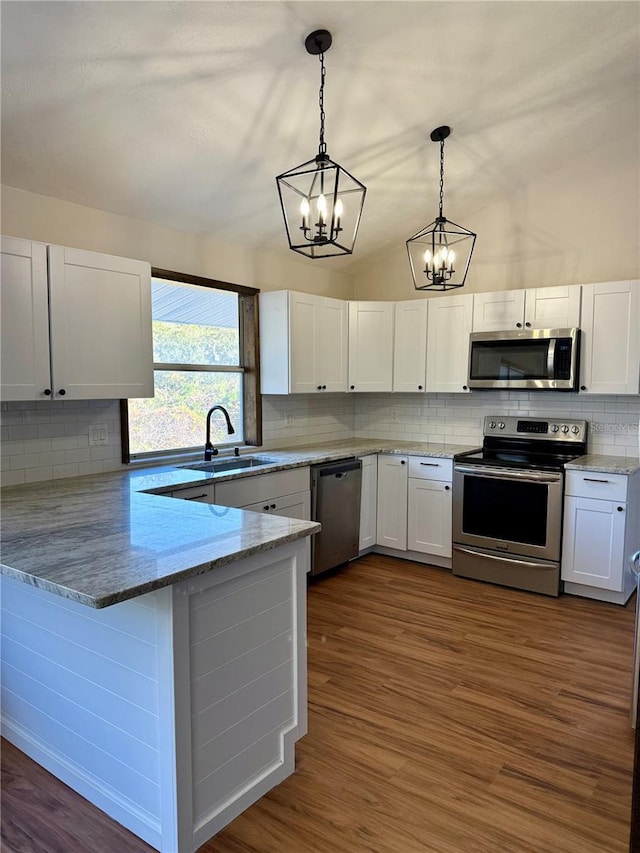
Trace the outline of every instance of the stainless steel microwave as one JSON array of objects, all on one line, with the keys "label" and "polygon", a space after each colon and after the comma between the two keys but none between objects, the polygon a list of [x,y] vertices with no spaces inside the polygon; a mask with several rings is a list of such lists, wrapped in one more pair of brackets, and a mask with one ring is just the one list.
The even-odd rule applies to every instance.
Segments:
[{"label": "stainless steel microwave", "polygon": [[470,337],[468,385],[470,389],[498,389],[559,390],[570,391],[577,390],[578,382],[580,330],[576,328],[564,329],[508,331],[471,333]]}]

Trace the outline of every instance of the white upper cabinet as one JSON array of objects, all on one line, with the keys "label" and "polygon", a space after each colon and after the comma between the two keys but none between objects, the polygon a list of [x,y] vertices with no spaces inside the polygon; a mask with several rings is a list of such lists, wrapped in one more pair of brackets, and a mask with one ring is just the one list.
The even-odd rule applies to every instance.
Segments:
[{"label": "white upper cabinet", "polygon": [[391,391],[393,387],[393,359],[395,302],[349,302],[349,390],[359,392],[384,392]]},{"label": "white upper cabinet", "polygon": [[395,315],[395,337],[393,367],[393,391],[408,392],[424,392],[426,385],[427,311],[428,307],[427,299],[396,302]]},{"label": "white upper cabinet", "polygon": [[3,400],[48,399],[111,399],[153,396],[153,363],[150,284],[150,265],[144,262],[79,250],[2,238],[2,362]]},{"label": "white upper cabinet", "polygon": [[467,379],[468,373],[469,339],[472,323],[474,295],[469,294],[429,299],[427,335],[427,367],[426,390],[430,392],[468,392]]},{"label": "white upper cabinet", "polygon": [[581,370],[580,391],[590,394],[638,394],[640,390],[640,281],[621,281],[582,285],[582,306],[580,327],[582,331],[581,348]]},{"label": "white upper cabinet", "polygon": [[572,328],[579,325],[580,315],[580,285],[493,292],[482,292],[474,295],[473,332],[527,329],[545,329]]},{"label": "white upper cabinet", "polygon": [[348,338],[348,302],[292,291],[275,291],[260,294],[260,323],[261,389],[266,394],[313,393],[347,390]]},{"label": "white upper cabinet", "polygon": [[19,239],[3,237],[1,245],[1,333],[0,337],[1,355],[2,399],[6,401],[46,399],[52,391],[49,351],[49,331],[46,245]]}]

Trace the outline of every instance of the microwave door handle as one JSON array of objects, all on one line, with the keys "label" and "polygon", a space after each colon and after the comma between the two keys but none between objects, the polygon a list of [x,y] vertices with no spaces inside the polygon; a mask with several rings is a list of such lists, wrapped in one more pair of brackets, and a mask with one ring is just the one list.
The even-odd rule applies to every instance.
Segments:
[{"label": "microwave door handle", "polygon": [[556,338],[552,336],[549,341],[549,344],[547,356],[547,372],[549,381],[555,379],[555,356]]}]

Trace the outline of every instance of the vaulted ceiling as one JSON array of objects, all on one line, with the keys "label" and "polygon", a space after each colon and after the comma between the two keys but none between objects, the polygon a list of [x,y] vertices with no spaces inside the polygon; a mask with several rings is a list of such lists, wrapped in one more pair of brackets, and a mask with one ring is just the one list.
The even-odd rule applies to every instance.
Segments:
[{"label": "vaulted ceiling", "polygon": [[251,247],[284,248],[285,240],[274,177],[315,155],[318,143],[318,59],[306,53],[303,40],[314,28],[330,29],[334,43],[326,55],[326,137],[329,154],[369,187],[354,259],[404,240],[435,216],[439,148],[428,137],[435,126],[448,123],[454,131],[446,144],[445,213],[471,227],[468,217],[506,192],[569,164],[575,157],[604,144],[610,135],[639,134],[640,3],[632,2],[461,2],[275,1],[161,2],[2,2],[2,182],[11,186]]}]

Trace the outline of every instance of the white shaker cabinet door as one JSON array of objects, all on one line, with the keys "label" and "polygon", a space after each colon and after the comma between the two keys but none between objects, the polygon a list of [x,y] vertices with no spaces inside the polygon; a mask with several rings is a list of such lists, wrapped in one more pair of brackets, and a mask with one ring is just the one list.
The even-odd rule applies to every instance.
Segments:
[{"label": "white shaker cabinet door", "polygon": [[3,237],[1,243],[0,310],[1,316],[1,371],[2,383],[1,396],[4,401],[24,401],[50,398],[52,392],[49,351],[48,291],[46,245],[15,238]]},{"label": "white shaker cabinet door", "polygon": [[318,384],[316,352],[317,321],[319,309],[319,299],[314,295],[296,292],[290,292],[289,297],[290,325],[290,372],[291,378],[290,393],[314,393]]},{"label": "white shaker cabinet door", "polygon": [[565,511],[561,576],[563,581],[614,591],[623,591],[625,529],[627,504],[623,503],[581,497],[567,496],[565,500]]},{"label": "white shaker cabinet door", "polygon": [[469,391],[467,384],[469,349],[469,335],[471,331],[474,295],[457,295],[429,299],[427,343],[427,371],[426,390],[430,392],[443,392],[464,393]]},{"label": "white shaker cabinet door", "polygon": [[582,285],[581,338],[581,372],[580,391],[590,394],[638,394],[640,389],[640,281],[622,281]]},{"label": "white shaker cabinet door", "polygon": [[362,472],[359,547],[360,552],[372,547],[376,544],[377,512],[377,472],[378,458],[374,454],[362,457]]},{"label": "white shaker cabinet door", "polygon": [[507,330],[513,331],[523,327],[525,290],[509,290],[511,291],[481,292],[474,295],[473,312],[473,332],[482,331],[486,332]]},{"label": "white shaker cabinet door", "polygon": [[379,455],[378,460],[378,491],[377,514],[377,544],[383,546],[400,550],[407,550],[407,498],[408,466],[406,457]]},{"label": "white shaker cabinet door", "polygon": [[348,303],[342,300],[330,298],[322,298],[317,321],[316,374],[323,391],[334,392],[345,392],[347,388],[348,366]]},{"label": "white shaker cabinet door", "polygon": [[449,558],[452,556],[452,497],[451,484],[440,481],[424,479],[408,479],[408,549],[423,553]]},{"label": "white shaker cabinet door", "polygon": [[529,289],[525,291],[525,329],[550,329],[571,328],[579,326],[580,320],[581,288],[579,284],[570,286],[558,286]]},{"label": "white shaker cabinet door", "polygon": [[395,312],[395,335],[393,367],[393,392],[424,392],[426,383],[427,310],[428,300],[421,300],[410,300],[396,303]]},{"label": "white shaker cabinet door", "polygon": [[69,399],[115,399],[153,396],[153,364],[150,285],[150,265],[144,262],[74,249],[49,246],[50,313],[52,348],[52,372],[54,397]]},{"label": "white shaker cabinet door", "polygon": [[350,302],[349,307],[349,390],[364,392],[386,392],[392,390],[393,378],[394,302]]}]

